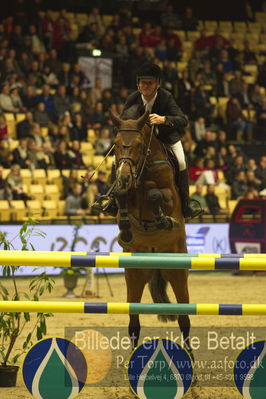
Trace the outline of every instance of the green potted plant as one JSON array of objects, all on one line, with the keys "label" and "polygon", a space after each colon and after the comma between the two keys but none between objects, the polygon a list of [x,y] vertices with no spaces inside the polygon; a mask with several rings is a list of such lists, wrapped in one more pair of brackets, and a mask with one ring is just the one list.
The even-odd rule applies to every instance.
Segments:
[{"label": "green potted plant", "polygon": [[[62,268],[62,270],[60,274],[63,276],[64,282],[64,286],[67,290],[67,292],[62,296],[69,298],[74,298],[78,296],[72,291],[76,288],[79,276],[83,273],[81,272],[87,270],[83,267],[70,267],[66,268]],[[81,228],[82,224],[76,224],[74,227],[74,231],[73,238],[70,251],[75,251],[75,248],[77,241],[79,230]]]},{"label": "green potted plant", "polygon": [[[41,339],[46,333],[46,318],[53,316],[51,313],[37,313],[34,317],[27,312],[2,312],[0,315],[0,387],[15,386],[16,382],[17,372],[19,368],[17,365],[19,359],[33,343],[33,338]],[[2,300],[10,300],[17,301],[21,300],[38,301],[43,294],[48,291],[49,293],[53,290],[54,280],[43,273],[30,278],[27,293],[19,290],[18,278],[16,274],[18,267],[12,266],[3,266],[3,276],[0,283],[0,295]],[[29,245],[31,250],[35,249],[29,241],[32,236],[38,236],[44,238],[45,234],[35,227],[36,221],[30,219],[21,227],[18,235],[22,245],[22,250],[28,250]],[[0,246],[6,250],[14,250],[12,242],[7,239],[7,234],[0,232]],[[23,341],[17,346],[17,341],[27,328],[28,333]],[[12,284],[12,289],[10,289],[10,280]]]}]

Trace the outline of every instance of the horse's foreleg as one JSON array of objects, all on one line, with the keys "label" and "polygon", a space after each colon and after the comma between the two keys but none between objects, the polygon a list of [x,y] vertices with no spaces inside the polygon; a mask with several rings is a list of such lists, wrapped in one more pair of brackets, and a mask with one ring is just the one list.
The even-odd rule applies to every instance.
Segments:
[{"label": "horse's foreleg", "polygon": [[[170,270],[167,278],[171,285],[178,303],[189,303],[188,281],[188,270]],[[192,353],[192,349],[190,343],[190,320],[188,315],[179,315],[178,320],[179,327],[182,334],[184,347],[190,354],[194,361],[194,357]]]},{"label": "horse's foreleg", "polygon": [[[146,279],[144,279],[144,276],[141,270],[131,269],[125,269],[125,276],[127,287],[127,303],[139,303],[141,300],[144,288],[146,283]],[[131,341],[132,345],[132,349],[137,347],[140,334],[140,326],[139,315],[129,315],[129,324],[128,331]]]},{"label": "horse's foreleg", "polygon": [[118,226],[119,224],[120,233],[118,241],[123,248],[124,244],[128,244],[132,242],[133,236],[132,237],[131,227],[128,215],[127,194],[128,193],[124,194],[117,194],[117,199],[119,206],[119,221]]},{"label": "horse's foreleg", "polygon": [[162,209],[163,197],[163,196],[162,192],[158,189],[153,188],[148,191],[148,202],[150,203],[152,211],[155,217],[155,223],[157,228],[160,229],[172,230],[172,229],[177,227],[179,224],[176,220],[168,216],[165,216]]}]

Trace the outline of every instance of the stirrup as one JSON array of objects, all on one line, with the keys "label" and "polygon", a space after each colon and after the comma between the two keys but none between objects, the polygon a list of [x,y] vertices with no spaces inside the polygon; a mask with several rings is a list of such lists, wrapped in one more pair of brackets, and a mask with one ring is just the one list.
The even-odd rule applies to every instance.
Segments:
[{"label": "stirrup", "polygon": [[[201,207],[200,202],[195,199],[190,199],[186,208],[186,210],[184,213],[185,218],[189,220],[190,219],[192,219],[201,215],[205,212],[204,211]],[[194,202],[196,205],[197,206],[193,207],[192,203]]]}]

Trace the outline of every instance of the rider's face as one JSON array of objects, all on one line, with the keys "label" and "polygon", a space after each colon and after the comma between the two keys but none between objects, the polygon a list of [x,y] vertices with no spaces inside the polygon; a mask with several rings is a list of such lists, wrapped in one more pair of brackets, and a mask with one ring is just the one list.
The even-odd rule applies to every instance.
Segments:
[{"label": "rider's face", "polygon": [[156,91],[159,86],[157,81],[158,80],[149,78],[139,79],[139,90],[143,96],[149,98],[149,97],[153,97]]}]

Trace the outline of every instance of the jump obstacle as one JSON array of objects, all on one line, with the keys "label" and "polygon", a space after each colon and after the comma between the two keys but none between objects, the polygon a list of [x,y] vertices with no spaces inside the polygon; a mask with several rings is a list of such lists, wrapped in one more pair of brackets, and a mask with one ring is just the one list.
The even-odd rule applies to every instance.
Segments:
[{"label": "jump obstacle", "polygon": [[0,312],[38,312],[45,313],[49,312],[54,313],[69,313],[104,314],[152,314],[159,315],[205,315],[246,316],[266,316],[266,304],[176,304],[142,303],[97,303],[85,302],[54,302],[44,301],[40,302],[30,301],[0,301]]},{"label": "jump obstacle", "polygon": [[[41,266],[64,267],[78,266],[89,267],[105,267],[167,269],[190,269],[213,270],[266,270],[266,254],[208,254],[152,253],[123,253],[59,252],[37,251],[0,251],[0,266]],[[266,315],[266,304],[196,304],[132,303],[107,303],[75,302],[61,302],[9,301],[0,301],[0,312],[37,312],[70,313],[113,314],[128,314],[203,315],[240,315],[244,316],[259,315]]]},{"label": "jump obstacle", "polygon": [[266,254],[187,254],[165,253],[111,253],[63,252],[33,251],[0,251],[0,265],[5,266],[67,267],[112,268],[161,269],[223,270],[241,270],[266,271]]}]

